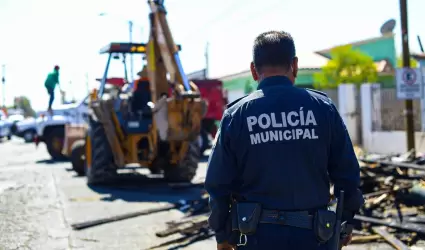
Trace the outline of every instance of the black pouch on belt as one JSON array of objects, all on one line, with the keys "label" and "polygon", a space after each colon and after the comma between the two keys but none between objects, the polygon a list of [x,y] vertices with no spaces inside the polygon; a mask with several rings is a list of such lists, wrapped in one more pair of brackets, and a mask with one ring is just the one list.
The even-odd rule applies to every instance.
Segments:
[{"label": "black pouch on belt", "polygon": [[255,233],[260,220],[260,218],[262,210],[261,204],[257,203],[247,203],[243,202],[237,204],[237,210],[238,226],[240,233],[247,235],[250,235]]},{"label": "black pouch on belt", "polygon": [[332,237],[334,233],[334,229],[336,222],[336,216],[335,212],[328,210],[323,209],[317,211],[314,216],[313,229],[317,239],[320,243],[324,243],[330,240]]}]

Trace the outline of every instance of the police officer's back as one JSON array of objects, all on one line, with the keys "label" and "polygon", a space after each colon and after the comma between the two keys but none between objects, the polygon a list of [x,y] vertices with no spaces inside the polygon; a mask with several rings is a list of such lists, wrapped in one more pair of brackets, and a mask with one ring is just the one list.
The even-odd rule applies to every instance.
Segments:
[{"label": "police officer's back", "polygon": [[[259,82],[258,90],[230,104],[224,114],[210,158],[205,185],[210,197],[212,213],[209,220],[210,225],[215,231],[219,249],[226,246],[225,242],[231,241],[229,234],[231,227],[229,207],[233,198],[237,197],[238,205],[233,204],[232,209],[237,211],[239,221],[233,222],[233,228],[248,233],[247,244],[237,249],[326,249],[326,240],[329,235],[317,235],[317,219],[325,221],[333,218],[326,211],[330,196],[329,192],[331,180],[335,185],[335,191],[344,189],[346,196],[344,219],[350,221],[363,202],[359,187],[359,166],[349,137],[343,122],[331,100],[321,92],[303,89],[293,86],[298,70],[298,59],[295,55],[295,46],[291,36],[284,32],[266,32],[257,37],[254,45],[251,69],[254,80]],[[256,220],[260,221],[254,234],[250,222]],[[323,237],[321,245],[316,238]]]}]

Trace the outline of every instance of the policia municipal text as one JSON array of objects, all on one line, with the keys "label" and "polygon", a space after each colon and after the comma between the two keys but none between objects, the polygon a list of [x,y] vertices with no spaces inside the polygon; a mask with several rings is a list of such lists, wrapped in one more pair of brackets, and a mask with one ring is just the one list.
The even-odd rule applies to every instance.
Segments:
[{"label": "policia municipal text", "polygon": [[334,104],[324,93],[313,90],[298,88],[294,86],[298,68],[294,42],[290,34],[283,32],[271,31],[259,35],[254,42],[251,70],[254,80],[259,82],[258,89],[252,93],[229,104],[224,114],[209,161],[205,185],[210,197],[211,214],[209,220],[210,227],[216,232],[217,249],[284,249],[297,250],[336,249],[330,242],[335,230],[342,228],[336,221],[335,213],[327,208],[330,198],[330,183],[334,183],[334,192],[337,197],[342,189],[345,194],[342,217],[343,227],[340,243],[345,246],[350,242],[352,228],[351,224],[354,216],[364,202],[359,186],[360,176],[359,166],[346,128]]}]

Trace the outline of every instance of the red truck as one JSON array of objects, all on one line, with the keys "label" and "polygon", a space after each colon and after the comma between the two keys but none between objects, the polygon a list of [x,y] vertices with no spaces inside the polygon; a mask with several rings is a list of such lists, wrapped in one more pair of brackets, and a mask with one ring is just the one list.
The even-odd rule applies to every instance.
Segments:
[{"label": "red truck", "polygon": [[[202,153],[207,149],[211,147],[211,139],[215,137],[218,128],[218,124],[222,117],[224,111],[228,102],[227,96],[227,92],[224,90],[222,81],[214,79],[197,80],[195,79],[190,81],[194,82],[197,85],[200,91],[202,98],[207,101],[208,107],[207,112],[202,122],[202,127],[201,134],[202,142],[201,151]],[[125,84],[125,80],[122,78],[108,78],[107,83],[121,87]],[[101,79],[96,79],[99,81]]]},{"label": "red truck", "polygon": [[205,80],[192,80],[198,87],[200,91],[202,98],[207,101],[208,107],[207,112],[202,122],[202,127],[201,134],[202,142],[201,151],[202,153],[207,149],[211,147],[211,142],[210,137],[214,138],[218,128],[218,124],[222,117],[224,111],[228,102],[227,97],[227,92],[224,90],[222,81],[218,80],[210,79]]}]

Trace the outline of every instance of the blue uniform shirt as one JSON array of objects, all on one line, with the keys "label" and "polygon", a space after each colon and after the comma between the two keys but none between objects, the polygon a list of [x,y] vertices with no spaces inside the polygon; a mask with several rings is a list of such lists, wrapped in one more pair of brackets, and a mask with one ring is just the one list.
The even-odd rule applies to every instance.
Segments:
[{"label": "blue uniform shirt", "polygon": [[350,211],[357,211],[363,203],[359,189],[360,175],[359,166],[346,128],[334,104],[324,93],[295,87],[288,78],[281,76],[273,76],[263,80],[256,91],[229,105],[223,116],[209,160],[205,186],[210,196],[210,205],[212,212],[209,219],[210,226],[216,233],[217,242],[227,240],[226,225],[228,221],[231,194],[238,194],[248,201],[261,203],[264,208],[283,210],[307,210],[326,207],[330,199],[330,181],[335,184],[335,194],[339,193],[338,189],[344,189],[346,196],[345,208]]}]

